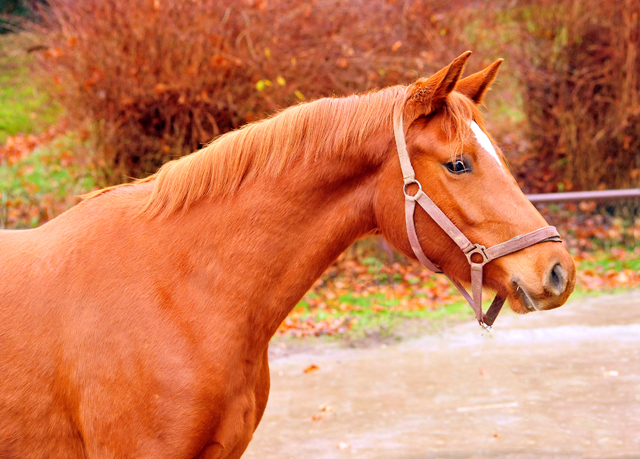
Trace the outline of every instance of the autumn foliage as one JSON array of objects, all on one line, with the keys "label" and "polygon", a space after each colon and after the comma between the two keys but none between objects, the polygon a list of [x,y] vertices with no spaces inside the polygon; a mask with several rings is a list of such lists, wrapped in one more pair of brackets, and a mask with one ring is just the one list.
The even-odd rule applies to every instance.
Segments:
[{"label": "autumn foliage", "polygon": [[573,0],[560,2],[553,0],[530,0],[509,11],[518,26],[517,43],[522,44],[512,52],[518,64],[517,69],[523,80],[523,106],[528,122],[531,145],[528,159],[519,170],[521,177],[547,183],[543,191],[562,191],[570,189],[620,188],[640,187],[640,3],[636,0]]},{"label": "autumn foliage", "polygon": [[640,55],[640,6],[636,0],[505,1],[431,0],[193,0],[50,0],[36,28],[48,50],[41,55],[42,68],[58,85],[57,97],[75,119],[90,122],[99,139],[99,166],[110,172],[110,182],[148,174],[168,159],[193,151],[216,135],[305,99],[345,94],[407,82],[438,69],[466,49],[474,49],[478,67],[499,56],[508,58],[509,77],[520,76],[520,84],[509,91],[519,95],[507,103],[526,115],[527,149],[520,155],[511,155],[519,180],[533,191],[640,186]]},{"label": "autumn foliage", "polygon": [[118,181],[127,176],[139,176],[152,172],[166,160],[192,151],[215,136],[302,100],[323,96],[340,95],[406,82],[436,70],[466,49],[456,28],[464,24],[465,9],[444,0],[420,0],[409,2],[382,0],[319,0],[315,1],[289,0],[110,0],[50,0],[48,9],[41,11],[43,22],[36,29],[46,37],[47,51],[40,56],[44,69],[54,79],[60,89],[56,94],[69,113],[78,120],[91,120],[100,142],[102,166],[113,173],[110,181]]}]

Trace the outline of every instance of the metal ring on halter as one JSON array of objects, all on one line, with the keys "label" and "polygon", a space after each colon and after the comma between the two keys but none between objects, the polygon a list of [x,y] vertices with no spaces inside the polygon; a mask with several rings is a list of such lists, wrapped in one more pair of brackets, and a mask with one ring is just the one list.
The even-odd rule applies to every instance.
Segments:
[{"label": "metal ring on halter", "polygon": [[[490,261],[488,257],[485,252],[486,248],[484,245],[478,244],[473,244],[470,250],[464,252],[468,260],[471,265],[476,264],[484,265]],[[471,257],[475,254],[479,254],[482,258],[482,262],[478,263],[474,262]]]},{"label": "metal ring on halter", "polygon": [[409,195],[406,190],[408,185],[416,184],[419,188],[419,192],[422,191],[422,187],[420,182],[414,178],[415,179],[410,179],[404,183],[403,188],[403,193],[406,198],[415,199],[415,196],[419,193],[416,193],[416,195]]}]

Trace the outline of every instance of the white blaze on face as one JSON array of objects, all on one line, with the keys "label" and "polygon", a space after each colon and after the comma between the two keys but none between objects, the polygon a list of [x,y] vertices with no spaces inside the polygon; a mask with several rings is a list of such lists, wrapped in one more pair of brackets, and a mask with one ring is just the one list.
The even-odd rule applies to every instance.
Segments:
[{"label": "white blaze on face", "polygon": [[481,147],[489,153],[498,163],[501,167],[503,165],[501,160],[492,143],[488,137],[475,121],[471,121],[470,126],[477,140]]}]

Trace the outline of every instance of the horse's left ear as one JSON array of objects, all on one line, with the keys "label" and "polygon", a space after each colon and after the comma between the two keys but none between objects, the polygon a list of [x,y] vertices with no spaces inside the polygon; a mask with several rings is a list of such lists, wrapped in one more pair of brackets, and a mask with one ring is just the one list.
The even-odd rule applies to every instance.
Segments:
[{"label": "horse's left ear", "polygon": [[407,94],[404,107],[404,115],[407,128],[416,118],[422,115],[427,115],[436,111],[444,104],[447,97],[455,88],[459,80],[465,65],[472,51],[467,51],[458,57],[446,67],[437,72],[427,79],[420,79],[407,87]]},{"label": "horse's left ear", "polygon": [[498,70],[504,59],[499,59],[483,70],[458,81],[455,87],[455,91],[459,92],[473,100],[476,104],[480,104],[484,95],[495,78],[496,78]]}]

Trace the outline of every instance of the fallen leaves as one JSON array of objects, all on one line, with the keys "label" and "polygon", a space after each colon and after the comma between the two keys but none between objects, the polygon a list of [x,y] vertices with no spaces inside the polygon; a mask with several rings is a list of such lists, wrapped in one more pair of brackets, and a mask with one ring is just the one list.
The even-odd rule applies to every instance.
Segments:
[{"label": "fallen leaves", "polygon": [[4,145],[0,146],[0,227],[13,228],[26,228],[38,226],[53,218],[79,202],[78,195],[90,190],[95,182],[92,175],[94,170],[86,165],[86,158],[77,152],[85,152],[83,132],[68,132],[64,122],[50,128],[39,135],[18,135],[9,137]]},{"label": "fallen leaves", "polygon": [[55,138],[59,136],[68,129],[68,123],[63,122],[50,127],[40,134],[36,135],[32,134],[18,134],[7,137],[5,143],[0,146],[0,164],[6,163],[10,165],[27,156],[35,150],[39,146],[50,142]]},{"label": "fallen leaves", "polygon": [[320,412],[311,416],[311,420],[314,421],[318,421],[321,419],[323,419],[333,412],[333,408],[329,405],[321,405],[317,408]]},{"label": "fallen leaves", "polygon": [[352,258],[344,254],[323,275],[304,298],[299,307],[295,308],[280,326],[278,333],[282,335],[299,337],[343,334],[353,329],[363,315],[387,312],[395,313],[414,311],[434,310],[443,305],[458,301],[462,298],[445,277],[436,275],[417,264],[406,259],[401,262],[386,264],[374,257]]},{"label": "fallen leaves", "polygon": [[320,405],[318,409],[319,413],[316,414],[311,417],[312,422],[313,421],[318,421],[324,418],[333,412],[333,408],[329,405]]},{"label": "fallen leaves", "polygon": [[580,290],[587,291],[597,291],[606,289],[625,288],[631,288],[640,286],[640,247],[636,247],[632,250],[624,250],[618,247],[613,247],[607,253],[599,252],[592,253],[588,252],[581,252],[574,257],[578,265],[577,285]]},{"label": "fallen leaves", "polygon": [[317,365],[313,364],[304,369],[304,374],[319,370],[319,368]]},{"label": "fallen leaves", "polygon": [[352,328],[352,321],[347,317],[333,317],[325,319],[321,319],[317,316],[307,316],[300,314],[291,313],[279,327],[279,333],[285,335],[297,337],[309,336],[332,335],[344,333]]},{"label": "fallen leaves", "polygon": [[640,239],[640,218],[636,215],[640,209],[638,201],[631,200],[627,202],[621,201],[596,205],[592,202],[568,203],[557,205],[541,206],[538,211],[553,225],[557,227],[567,247],[578,254],[581,252],[592,253],[618,246],[636,247]]}]

